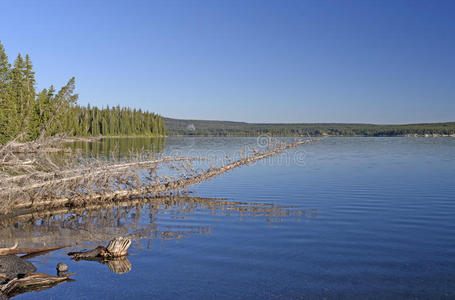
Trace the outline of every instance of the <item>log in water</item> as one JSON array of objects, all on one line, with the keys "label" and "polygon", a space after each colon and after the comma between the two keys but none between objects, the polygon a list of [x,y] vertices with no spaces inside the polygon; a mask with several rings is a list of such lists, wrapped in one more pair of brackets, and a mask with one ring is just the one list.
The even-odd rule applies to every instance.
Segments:
[{"label": "log in water", "polygon": [[[118,165],[114,168],[103,166],[101,171],[95,168],[82,175],[44,182],[30,189],[26,187],[21,191],[28,196],[9,205],[9,211],[16,215],[24,213],[31,209],[35,211],[61,207],[81,207],[96,203],[103,203],[122,200],[133,197],[158,197],[166,195],[173,191],[178,191],[195,184],[202,182],[236,168],[245,165],[250,164],[262,159],[279,154],[288,149],[312,142],[317,140],[311,140],[300,141],[287,145],[280,145],[276,148],[264,153],[255,152],[252,156],[240,159],[220,167],[212,167],[200,173],[185,175],[172,180],[155,177],[147,182],[142,182],[138,173],[138,168],[149,169],[150,173],[155,172],[157,162],[147,163],[126,163],[125,166]],[[115,185],[115,189],[110,188]]]}]

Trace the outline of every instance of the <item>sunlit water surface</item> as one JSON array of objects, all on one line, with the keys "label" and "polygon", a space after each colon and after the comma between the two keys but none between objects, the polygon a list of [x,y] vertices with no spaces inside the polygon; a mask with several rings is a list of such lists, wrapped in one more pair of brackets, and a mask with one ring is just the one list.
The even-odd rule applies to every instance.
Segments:
[{"label": "sunlit water surface", "polygon": [[[29,259],[42,272],[54,274],[57,262],[66,262],[75,280],[45,291],[23,294],[16,298],[93,299],[158,298],[162,299],[189,298],[340,298],[344,299],[361,298],[455,298],[455,138],[327,138],[319,142],[292,149],[274,158],[236,169],[219,177],[190,188],[190,194],[184,198],[153,200],[146,203],[125,203],[121,205],[58,213],[46,216],[33,216],[18,223],[1,227],[2,236],[10,240],[15,238],[32,243],[71,243],[75,250],[106,243],[113,235],[129,235],[135,239],[126,260],[116,265],[85,261],[74,262],[66,256],[67,249]],[[147,148],[162,154],[172,154],[176,151],[215,155],[233,155],[248,145],[256,145],[255,138],[169,138],[151,143],[150,139],[132,139],[114,140],[77,145],[86,150],[104,152],[117,151],[120,157],[131,149]]]}]

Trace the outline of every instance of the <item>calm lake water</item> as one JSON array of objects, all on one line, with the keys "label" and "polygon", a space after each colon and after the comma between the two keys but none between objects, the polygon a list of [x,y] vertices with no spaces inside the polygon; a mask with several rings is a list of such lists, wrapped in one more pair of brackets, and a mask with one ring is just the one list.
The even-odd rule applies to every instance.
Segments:
[{"label": "calm lake water", "polygon": [[[190,196],[172,199],[152,200],[146,203],[124,203],[118,206],[57,213],[45,216],[31,216],[14,224],[3,224],[0,230],[4,241],[17,239],[34,243],[71,243],[75,251],[105,243],[115,234],[132,236],[134,240],[126,260],[107,265],[88,261],[73,262],[66,255],[68,249],[29,259],[38,267],[38,271],[54,274],[57,262],[67,263],[75,280],[48,290],[20,295],[16,299],[114,299],[137,298],[183,299],[224,298],[293,298],[316,299],[322,298],[361,299],[420,298],[455,299],[455,138],[327,138],[319,142],[289,150],[276,157],[234,170],[214,179],[189,188]],[[120,157],[130,149],[151,148],[159,154],[192,153],[208,153],[221,157],[234,154],[248,145],[256,145],[256,138],[169,138],[165,140],[135,139],[107,140],[91,144],[79,143],[77,147],[101,153],[117,152]]]}]

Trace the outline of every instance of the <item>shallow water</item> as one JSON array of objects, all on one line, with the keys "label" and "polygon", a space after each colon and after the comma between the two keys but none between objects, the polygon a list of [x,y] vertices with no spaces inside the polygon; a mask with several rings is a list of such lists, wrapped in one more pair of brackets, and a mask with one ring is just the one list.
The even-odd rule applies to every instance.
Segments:
[{"label": "shallow water", "polygon": [[[371,298],[455,298],[455,138],[327,138],[322,141],[286,151],[278,156],[233,170],[219,177],[190,188],[191,196],[173,199],[151,200],[146,203],[124,203],[118,206],[75,211],[61,211],[51,215],[29,215],[11,225],[5,223],[0,228],[3,242],[8,243],[14,239],[34,244],[47,243],[72,243],[75,250],[106,243],[114,234],[134,237],[128,261],[118,262],[121,267],[85,261],[72,262],[63,250],[30,259],[40,271],[54,274],[56,264],[61,261],[67,263],[75,280],[45,291],[23,294],[16,298],[59,298],[84,299],[103,298],[122,299],[127,297],[172,299],[177,298]],[[152,145],[157,154],[193,153],[223,156],[232,156],[247,145],[255,146],[256,138],[170,138]],[[151,147],[150,139],[124,142],[128,146],[109,148],[118,150],[121,157],[134,142],[144,148]],[[87,147],[106,149],[108,141],[103,141]]]}]

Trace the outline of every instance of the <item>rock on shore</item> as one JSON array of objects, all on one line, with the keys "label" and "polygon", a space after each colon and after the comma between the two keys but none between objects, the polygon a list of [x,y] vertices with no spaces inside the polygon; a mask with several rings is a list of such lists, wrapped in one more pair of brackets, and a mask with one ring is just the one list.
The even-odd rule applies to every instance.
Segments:
[{"label": "rock on shore", "polygon": [[26,261],[15,255],[4,255],[0,257],[0,274],[3,274],[7,277],[0,278],[0,283],[11,280],[19,276],[19,275],[23,275],[34,272],[36,271],[36,267],[31,263]]}]

